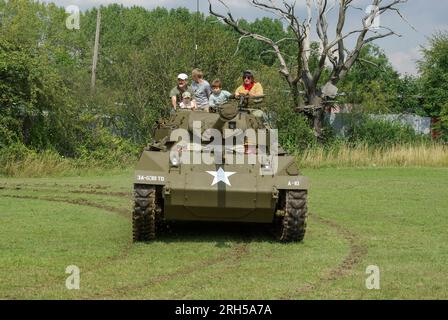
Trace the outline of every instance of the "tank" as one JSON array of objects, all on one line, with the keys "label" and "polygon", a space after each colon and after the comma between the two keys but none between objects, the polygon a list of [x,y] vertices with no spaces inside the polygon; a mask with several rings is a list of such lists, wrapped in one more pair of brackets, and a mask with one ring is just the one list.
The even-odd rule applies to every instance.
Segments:
[{"label": "tank", "polygon": [[155,239],[165,230],[163,226],[171,221],[204,221],[266,224],[271,226],[275,238],[282,242],[291,242],[302,241],[306,231],[308,179],[300,174],[298,166],[293,156],[287,154],[277,143],[276,131],[270,126],[265,113],[262,111],[263,97],[240,97],[218,107],[210,112],[200,111],[180,110],[157,122],[153,134],[152,141],[143,151],[136,167],[134,185],[133,234],[133,242],[150,241]]}]

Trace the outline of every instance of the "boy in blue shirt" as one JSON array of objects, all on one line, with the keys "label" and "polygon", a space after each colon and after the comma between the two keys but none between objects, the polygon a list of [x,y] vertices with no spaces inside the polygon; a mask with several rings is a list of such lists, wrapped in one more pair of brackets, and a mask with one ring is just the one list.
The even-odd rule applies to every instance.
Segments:
[{"label": "boy in blue shirt", "polygon": [[231,95],[231,93],[222,89],[222,84],[220,80],[219,79],[215,79],[212,83],[212,94],[210,95],[209,102],[209,106],[213,108],[214,108],[227,102]]}]

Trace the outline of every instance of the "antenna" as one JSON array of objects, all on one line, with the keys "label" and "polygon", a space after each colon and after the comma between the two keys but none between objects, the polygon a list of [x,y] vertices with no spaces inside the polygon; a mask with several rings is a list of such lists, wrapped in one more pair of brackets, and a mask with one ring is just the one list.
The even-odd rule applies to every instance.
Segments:
[{"label": "antenna", "polygon": [[96,32],[95,36],[95,40],[93,57],[92,68],[91,87],[91,91],[93,94],[95,90],[96,78],[97,66],[98,60],[99,40],[100,36],[101,20],[101,8],[100,6],[97,10]]},{"label": "antenna", "polygon": [[198,38],[198,33],[199,15],[199,0],[197,0],[196,13],[195,21],[195,25],[194,48],[194,68],[197,68],[197,54],[198,46],[197,42]]}]

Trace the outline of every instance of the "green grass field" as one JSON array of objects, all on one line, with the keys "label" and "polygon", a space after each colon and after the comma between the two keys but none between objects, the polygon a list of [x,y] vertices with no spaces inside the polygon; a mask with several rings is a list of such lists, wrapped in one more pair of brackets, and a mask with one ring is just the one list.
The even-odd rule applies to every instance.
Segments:
[{"label": "green grass field", "polygon": [[[90,177],[38,178],[32,179],[0,178],[0,299],[233,299],[448,299],[448,169],[405,168],[377,169],[325,169],[304,171],[311,179],[308,228],[304,243],[282,245],[273,241],[263,228],[240,225],[214,224],[175,224],[171,233],[150,244],[131,244],[132,171],[117,175]],[[70,265],[79,266],[81,273],[80,290],[67,290],[65,268]],[[380,270],[380,290],[366,290],[366,267],[375,264]]]}]

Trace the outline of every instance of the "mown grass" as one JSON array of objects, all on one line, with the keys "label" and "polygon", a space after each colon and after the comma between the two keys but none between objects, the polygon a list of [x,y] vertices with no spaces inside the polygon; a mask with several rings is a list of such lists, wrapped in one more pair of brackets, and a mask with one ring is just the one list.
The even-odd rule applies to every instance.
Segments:
[{"label": "mown grass", "polygon": [[[145,298],[154,299],[284,299],[344,299],[444,299],[448,298],[448,233],[448,188],[448,168],[388,168],[340,169],[328,168],[319,170],[305,169],[304,173],[311,178],[309,227],[304,243],[283,245],[275,242],[261,229],[243,225],[211,224],[175,224],[170,233],[149,244],[132,244],[130,219],[132,178],[130,170],[118,175],[30,179],[22,178],[0,178],[0,298],[21,299],[113,299]],[[69,291],[65,287],[65,267],[76,264],[81,270],[81,289]],[[381,290],[367,290],[365,286],[367,265],[378,265],[381,273]],[[117,207],[118,213],[105,209],[100,206]],[[97,208],[85,204],[96,203]]]}]

